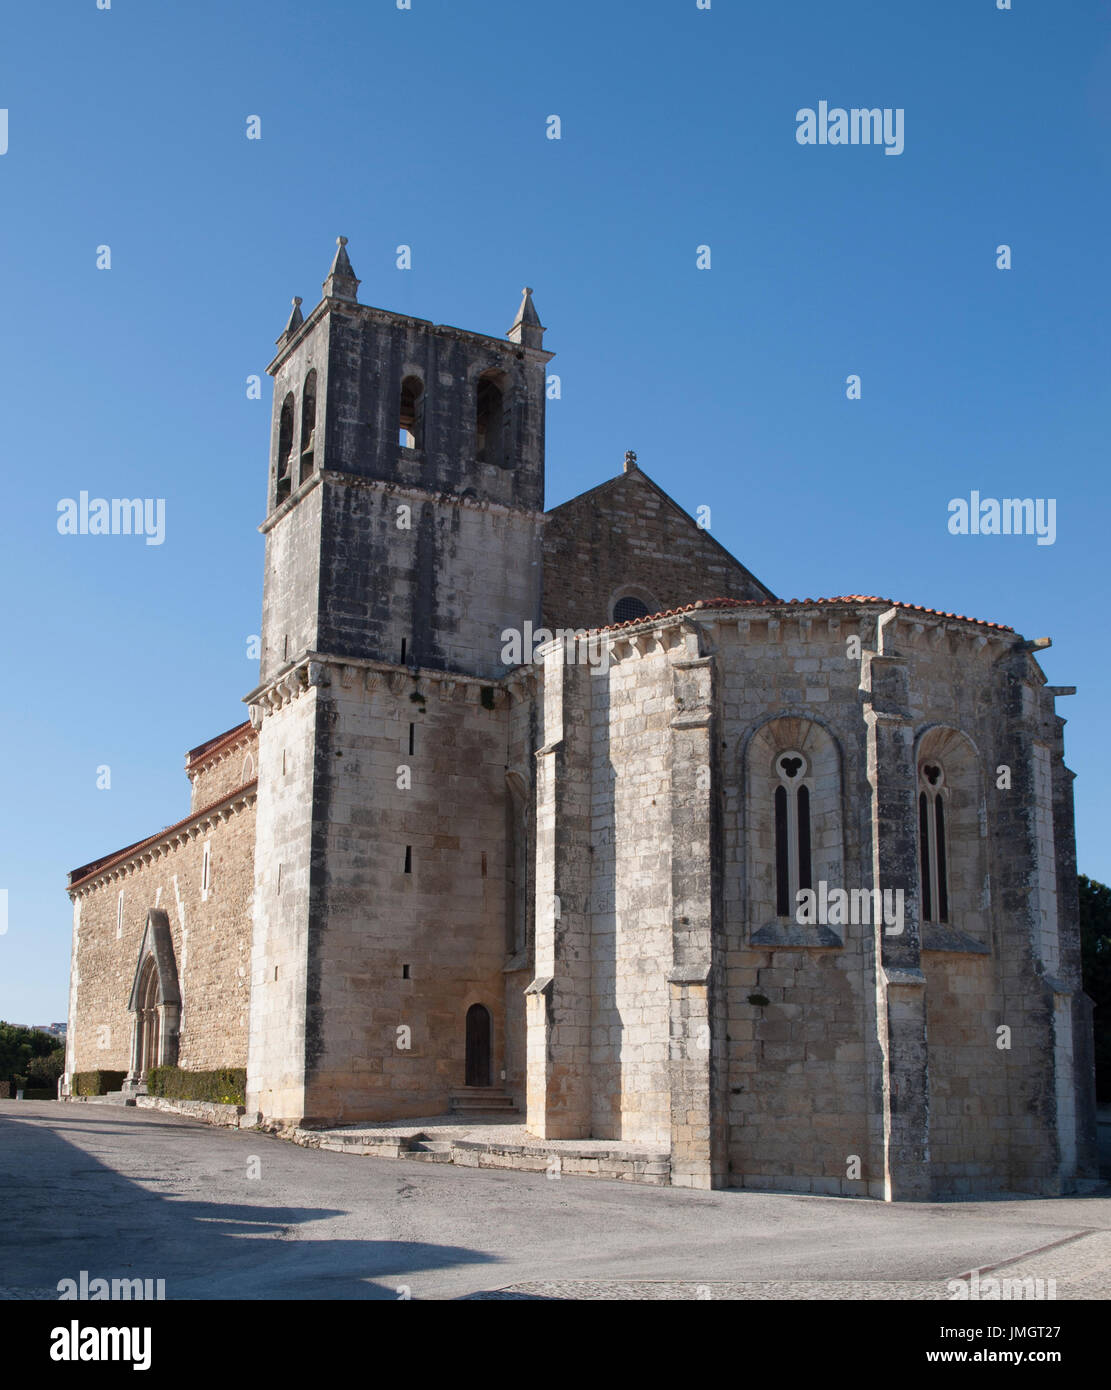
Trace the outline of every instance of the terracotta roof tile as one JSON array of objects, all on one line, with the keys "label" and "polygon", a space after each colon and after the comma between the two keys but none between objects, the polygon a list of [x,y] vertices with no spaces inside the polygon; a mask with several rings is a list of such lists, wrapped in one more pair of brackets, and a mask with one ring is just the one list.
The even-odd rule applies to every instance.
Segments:
[{"label": "terracotta roof tile", "polygon": [[189,750],[186,755],[186,769],[193,769],[202,761],[219,750],[224,746],[233,742],[251,727],[249,719],[222,734],[212,738],[193,749]]},{"label": "terracotta roof tile", "polygon": [[690,612],[720,609],[773,609],[783,607],[809,607],[824,605],[875,604],[968,623],[1001,632],[1013,633],[1014,629],[1010,626],[878,596],[849,595],[828,598],[767,600],[740,600],[722,597],[702,600],[654,614],[592,629],[593,632],[607,632],[636,627],[662,618],[678,616]]},{"label": "terracotta roof tile", "polygon": [[191,813],[179,821],[162,829],[157,833],[71,871],[68,877],[67,890],[71,890],[108,868],[126,859],[136,852],[173,834],[195,820],[202,819],[216,807],[257,785],[256,777],[220,797],[205,807]]}]

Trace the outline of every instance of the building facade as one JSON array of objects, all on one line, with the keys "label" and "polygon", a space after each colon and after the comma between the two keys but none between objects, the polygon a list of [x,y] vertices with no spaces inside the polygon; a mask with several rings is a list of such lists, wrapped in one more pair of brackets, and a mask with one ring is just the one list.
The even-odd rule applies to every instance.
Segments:
[{"label": "building facade", "polygon": [[151,1064],[247,1068],[247,1109],[267,1124],[313,1126],[442,1115],[461,1096],[517,1108],[537,1139],[609,1138],[666,1148],[676,1185],[758,1187],[903,1198],[997,1190],[1059,1192],[1096,1173],[1090,1005],[1081,988],[1071,783],[1054,698],[1029,643],[1007,627],[868,596],[780,601],[636,466],[548,513],[544,509],[545,335],[528,290],[506,339],[495,338],[363,306],[342,238],[319,304],[304,318],[297,300],[275,356],[259,685],[246,697],[250,719],[187,755],[193,807],[185,821],[69,875],[75,922],[66,1072],[119,1068],[138,1087]]}]

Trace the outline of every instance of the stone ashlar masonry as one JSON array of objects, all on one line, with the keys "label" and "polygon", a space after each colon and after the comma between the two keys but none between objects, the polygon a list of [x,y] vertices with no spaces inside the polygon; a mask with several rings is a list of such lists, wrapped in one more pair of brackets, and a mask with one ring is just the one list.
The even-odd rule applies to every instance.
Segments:
[{"label": "stone ashlar masonry", "polygon": [[[543,427],[544,367],[552,354],[531,347],[380,311],[354,302],[354,281],[337,283],[333,275],[318,308],[282,340],[270,369],[275,381],[270,496],[275,497],[284,401],[290,403],[294,438],[314,438],[311,469],[267,516],[260,689],[306,651],[496,678],[505,672],[500,631],[538,617],[541,571],[538,561],[543,520]],[[516,464],[477,460],[472,431],[476,387],[481,373],[494,375],[504,389],[506,444]],[[423,382],[418,447],[398,446],[398,386],[404,378]]]},{"label": "stone ashlar masonry", "polygon": [[773,595],[633,463],[627,462],[625,472],[549,511],[544,530],[544,627],[597,628],[599,611],[610,614],[616,601],[625,596],[641,599],[653,615],[710,596],[747,600],[770,599]]},{"label": "stone ashlar masonry", "polygon": [[[270,1123],[323,1124],[437,1113],[465,1080],[465,1020],[474,1005],[488,1017],[494,1085],[523,1073],[523,1030],[506,1023],[506,998],[527,974],[527,925],[519,925],[528,882],[527,843],[525,804],[532,793],[528,727],[511,716],[501,633],[539,620],[543,513],[543,412],[546,354],[527,294],[509,341],[388,313],[355,302],[357,283],[341,243],[320,303],[305,320],[295,311],[269,369],[275,380],[260,685],[247,698],[259,736],[259,794],[248,1099]],[[410,443],[399,441],[399,408],[409,387]],[[476,399],[496,400],[479,439]]]},{"label": "stone ashlar masonry", "polygon": [[[168,916],[181,998],[178,1064],[193,1071],[246,1065],[256,787],[252,758],[257,737],[247,724],[193,751],[186,762],[196,804],[187,819],[127,849],[70,873],[69,888],[74,914],[66,1074],[95,1069],[130,1070],[133,1018],[127,1007],[151,908],[163,908]],[[207,892],[202,882],[206,845],[210,859]]]},{"label": "stone ashlar masonry", "polygon": [[[536,964],[539,992],[529,998],[528,1128],[549,1138],[602,1137],[670,1143],[673,1182],[916,1198],[1002,1188],[1058,1193],[1072,1173],[1095,1173],[1089,1006],[1081,989],[1075,918],[1070,787],[1052,695],[1028,648],[1012,631],[874,602],[714,605],[609,631],[609,673],[594,676],[555,643],[545,651],[544,710],[537,803]],[[798,748],[810,762],[817,868],[835,887],[901,889],[906,907],[901,935],[862,921],[819,930],[777,917],[767,889],[773,829],[769,775],[776,748]],[[922,924],[918,890],[917,791],[922,753],[944,761],[953,846],[949,925]],[[1010,789],[997,787],[997,768],[1010,768]]]},{"label": "stone ashlar masonry", "polygon": [[[528,291],[505,340],[363,306],[342,237],[319,304],[304,318],[297,300],[269,370],[274,380],[259,685],[246,697],[251,721],[189,754],[193,814],[183,823],[71,874],[75,921],[67,1069],[128,1068],[141,951],[152,941],[166,1020],[184,1067],[247,1066],[246,1119],[293,1134],[439,1114],[485,1055],[492,1090],[522,1109],[537,1145],[612,1141],[654,1155],[677,1185],[762,1187],[906,1199],[1009,1187],[1048,1193],[1095,1172],[1090,1007],[1080,988],[1072,797],[1059,717],[1030,645],[1008,629],[870,598],[780,602],[635,466],[577,499],[544,513],[545,334]],[[901,892],[903,931],[867,920],[800,922],[780,910],[775,809],[788,754],[807,797],[813,877],[832,889]],[[503,654],[506,630],[598,628],[621,598],[639,599],[655,616],[600,631],[591,656],[558,642],[518,667]],[[919,799],[927,768],[945,814],[948,912],[928,914],[922,901]]]},{"label": "stone ashlar masonry", "polygon": [[444,1113],[465,1072],[461,1021],[472,1004],[482,1004],[493,1017],[492,1054],[520,1073],[524,1062],[507,1056],[504,969],[507,963],[506,776],[510,696],[497,685],[430,672],[397,671],[380,663],[307,659],[257,707],[261,766],[273,793],[265,805],[255,869],[255,939],[247,1106],[275,1123],[343,1123]]}]

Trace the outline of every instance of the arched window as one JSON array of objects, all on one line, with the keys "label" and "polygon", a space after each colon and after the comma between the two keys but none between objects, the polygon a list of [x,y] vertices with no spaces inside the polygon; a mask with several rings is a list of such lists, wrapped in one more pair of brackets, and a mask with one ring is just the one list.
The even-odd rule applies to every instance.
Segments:
[{"label": "arched window", "polygon": [[299,482],[304,482],[313,472],[314,464],[316,409],[316,370],[312,368],[307,375],[304,383],[302,399],[300,464]]},{"label": "arched window", "polygon": [[775,763],[775,773],[778,780],[774,795],[776,868],[776,912],[779,917],[794,917],[798,891],[812,888],[810,791],[805,779],[810,769],[803,755],[791,748],[778,754]]},{"label": "arched window", "polygon": [[919,765],[919,839],[922,915],[923,922],[949,923],[949,891],[947,825],[947,792],[943,767],[938,760],[925,759]]},{"label": "arched window", "polygon": [[245,757],[241,774],[241,783],[245,783],[255,778],[256,774],[255,760],[252,754],[248,753]]},{"label": "arched window", "polygon": [[505,468],[511,466],[512,462],[508,455],[509,434],[508,423],[508,404],[504,389],[504,379],[500,373],[487,372],[478,381],[476,393],[476,460]]},{"label": "arched window", "polygon": [[919,883],[923,949],[984,951],[990,948],[990,920],[989,825],[982,756],[969,736],[952,726],[934,725],[921,732],[916,746]]},{"label": "arched window", "polygon": [[291,391],[286,396],[282,406],[280,417],[275,500],[278,504],[291,494],[291,458],[294,440],[294,397]]},{"label": "arched window", "polygon": [[642,600],[634,596],[625,596],[617,600],[613,609],[612,622],[617,623],[649,617],[650,613],[648,605]]},{"label": "arched window", "polygon": [[730,849],[746,864],[744,882],[745,912],[753,944],[817,945],[834,946],[844,944],[837,924],[800,920],[799,894],[804,890],[819,892],[823,881],[830,889],[852,887],[845,878],[841,753],[834,738],[821,724],[801,716],[781,715],[759,725],[747,741],[744,762],[745,789],[741,815],[728,833],[735,838]]},{"label": "arched window", "polygon": [[413,449],[423,448],[423,436],[422,423],[424,398],[422,382],[417,376],[406,376],[401,385],[399,417],[399,442],[402,447]]}]

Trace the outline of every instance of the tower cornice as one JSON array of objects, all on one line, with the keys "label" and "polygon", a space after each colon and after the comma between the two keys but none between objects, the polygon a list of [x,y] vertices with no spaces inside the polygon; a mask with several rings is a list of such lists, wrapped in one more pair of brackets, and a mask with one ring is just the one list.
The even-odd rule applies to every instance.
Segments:
[{"label": "tower cornice", "polygon": [[526,698],[535,691],[535,680],[530,682],[527,673],[522,677],[523,668],[514,668],[496,679],[436,668],[404,666],[373,659],[305,651],[280,669],[275,675],[242,698],[249,708],[251,724],[257,731],[265,717],[281,709],[316,687],[352,688],[359,682],[367,692],[382,687],[399,696],[422,685],[436,686],[440,700],[479,701],[484,690],[492,692],[494,709],[507,698]]},{"label": "tower cornice", "polygon": [[445,339],[481,345],[508,358],[527,360],[545,364],[555,356],[554,352],[514,342],[508,338],[484,334],[370,306],[335,297],[324,297],[311,311],[289,337],[279,338],[280,348],[266,369],[269,375],[275,376],[285,361],[324,318],[333,313],[384,326],[419,329]]}]

